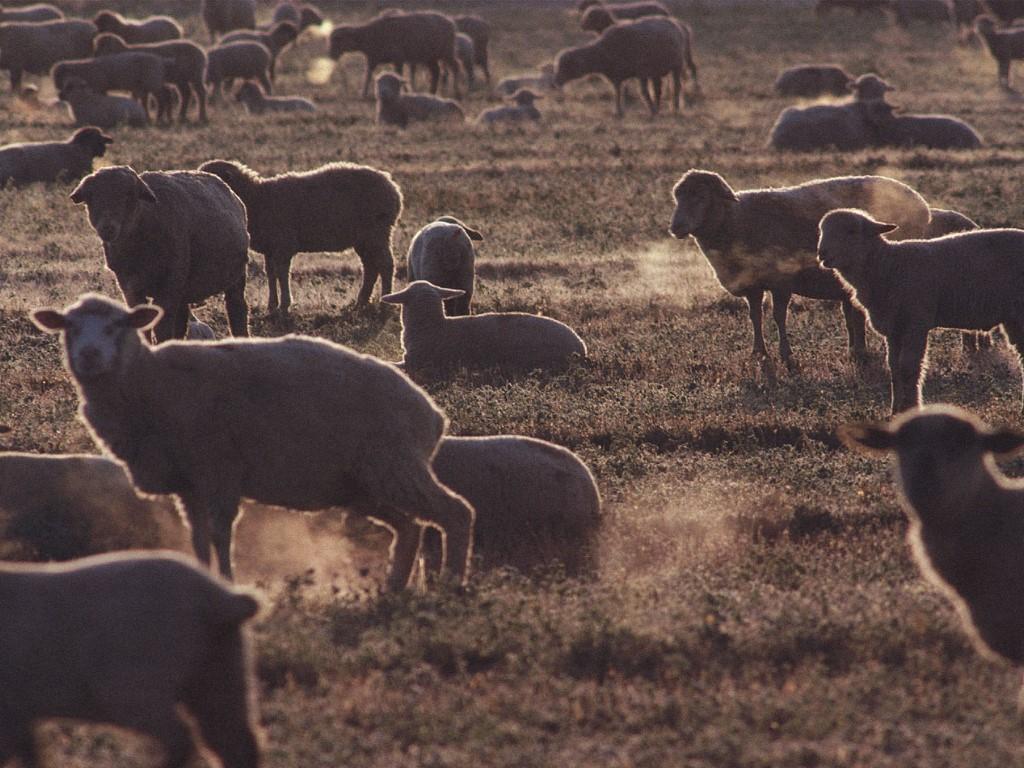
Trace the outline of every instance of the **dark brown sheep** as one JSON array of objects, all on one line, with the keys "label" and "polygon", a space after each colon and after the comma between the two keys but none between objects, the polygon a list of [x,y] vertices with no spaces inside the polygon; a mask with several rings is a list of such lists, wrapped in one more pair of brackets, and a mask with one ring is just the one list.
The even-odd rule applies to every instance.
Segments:
[{"label": "dark brown sheep", "polygon": [[48,75],[54,64],[65,60],[86,58],[91,55],[93,38],[98,30],[90,21],[72,20],[37,23],[0,23],[0,69],[9,70],[12,91],[19,93],[24,72],[39,75]]},{"label": "dark brown sheep", "polygon": [[43,142],[12,144],[0,147],[0,188],[10,182],[19,185],[37,182],[75,181],[92,172],[93,158],[105,156],[106,147],[115,141],[94,126],[78,129],[66,142]]},{"label": "dark brown sheep", "polygon": [[155,16],[140,20],[127,19],[119,14],[109,10],[102,10],[94,17],[93,22],[100,33],[108,33],[117,35],[130,44],[152,43],[183,38],[181,26],[172,18],[165,16]]},{"label": "dark brown sheep", "polygon": [[275,24],[267,31],[237,30],[226,35],[221,40],[221,45],[242,41],[255,42],[263,45],[271,52],[271,59],[269,73],[272,80],[276,78],[276,66],[277,58],[283,50],[297,39],[299,32],[298,26],[290,21],[283,21]]},{"label": "dark brown sheep", "polygon": [[255,29],[255,0],[202,0],[202,16],[210,36],[211,41],[215,42],[218,36],[237,29]]}]

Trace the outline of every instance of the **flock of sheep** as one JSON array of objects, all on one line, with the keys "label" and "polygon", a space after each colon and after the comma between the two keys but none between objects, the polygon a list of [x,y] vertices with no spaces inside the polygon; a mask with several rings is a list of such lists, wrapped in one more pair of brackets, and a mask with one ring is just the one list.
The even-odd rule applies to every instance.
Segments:
[{"label": "flock of sheep", "polygon": [[[592,574],[602,504],[592,473],[572,451],[515,434],[470,439],[447,435],[447,417],[408,374],[452,367],[558,370],[587,359],[587,346],[571,327],[550,318],[517,312],[472,313],[478,230],[449,215],[421,227],[408,249],[408,285],[395,291],[392,234],[404,208],[401,188],[387,171],[345,162],[266,178],[238,161],[213,159],[196,169],[138,172],[123,164],[90,172],[113,139],[102,131],[122,123],[147,125],[151,99],[159,120],[185,119],[194,96],[201,121],[224,87],[243,79],[236,96],[251,112],[316,110],[307,99],[271,96],[277,59],[303,29],[325,20],[313,6],[282,3],[267,28],[257,28],[253,0],[204,0],[203,17],[217,45],[208,50],[182,38],[180,24],[166,16],[134,21],[105,10],[91,21],[67,20],[51,5],[0,9],[0,63],[18,90],[24,73],[49,74],[82,127],[68,141],[0,147],[0,183],[79,180],[70,200],[84,207],[125,302],[88,293],[66,308],[33,311],[36,326],[63,339],[64,364],[78,393],[81,419],[108,458],[0,454],[0,506],[31,506],[42,497],[85,509],[95,490],[152,514],[147,497],[174,496],[187,520],[195,557],[233,577],[233,531],[243,498],[304,511],[342,506],[389,529],[393,535],[385,587],[399,591],[411,584],[421,558],[428,578],[466,583],[473,561],[528,569],[560,561],[569,575]],[[866,323],[886,339],[894,422],[841,428],[843,440],[868,452],[896,452],[914,549],[923,569],[948,589],[983,648],[1024,664],[1024,631],[1003,596],[1024,583],[1015,555],[1024,522],[1024,489],[1000,476],[991,457],[1020,449],[1024,436],[989,428],[958,408],[920,406],[929,330],[959,328],[970,345],[998,325],[1019,357],[1024,343],[1024,230],[984,229],[960,213],[934,208],[915,189],[882,175],[821,179],[786,188],[735,190],[719,173],[692,168],[673,187],[672,236],[694,239],[726,291],[748,301],[755,356],[768,356],[762,329],[764,293],[771,293],[781,360],[795,366],[785,324],[792,295],[841,302],[853,359],[866,359]],[[39,764],[31,729],[40,718],[59,716],[113,723],[153,736],[165,748],[167,766],[184,766],[196,748],[177,706],[189,709],[204,743],[230,768],[258,765],[247,642],[241,627],[259,608],[254,598],[175,555],[107,555],[61,566],[4,565],[0,577],[0,763]],[[329,37],[332,59],[354,50],[366,56],[365,95],[382,63],[396,68],[375,78],[378,122],[401,126],[420,119],[465,119],[458,102],[434,96],[447,78],[454,97],[478,66],[490,85],[486,21],[427,12],[386,12],[364,24],[337,25]],[[497,84],[515,103],[482,113],[481,121],[539,119],[535,94],[596,72],[614,85],[616,113],[623,111],[623,84],[634,78],[651,113],[660,108],[664,77],[670,77],[677,111],[686,77],[697,78],[692,31],[657,2],[610,4],[583,0],[580,27],[597,35],[591,43],[562,51],[541,71]],[[249,339],[246,281],[249,249],[265,259],[268,311],[285,314],[292,305],[290,266],[296,254],[352,249],[363,267],[356,304],[368,304],[379,282],[381,302],[401,305],[403,360],[395,365],[312,336]],[[897,114],[884,98],[893,87],[872,73],[855,78],[834,65],[810,64],[781,73],[775,88],[797,98],[854,93],[850,102],[784,110],[770,136],[774,147],[804,150],[909,144],[968,149],[981,145],[977,132],[952,117]],[[978,0],[970,20],[996,59],[1005,86],[1019,31],[1002,27],[1012,3]],[[917,16],[959,22],[967,2],[820,0],[818,11],[893,7],[901,24]],[[217,341],[191,314],[192,305],[223,294],[232,340]],[[431,94],[411,93],[417,65],[429,70]],[[302,207],[331,213],[314,219],[296,214]]]}]

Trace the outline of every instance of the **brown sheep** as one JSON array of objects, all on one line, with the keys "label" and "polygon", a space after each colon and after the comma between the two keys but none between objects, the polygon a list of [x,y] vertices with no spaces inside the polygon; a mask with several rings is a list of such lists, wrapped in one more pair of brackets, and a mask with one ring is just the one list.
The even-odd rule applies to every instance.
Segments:
[{"label": "brown sheep", "polygon": [[237,29],[255,29],[255,0],[202,0],[202,16],[210,36],[211,42],[215,42],[218,36]]},{"label": "brown sheep", "polygon": [[174,19],[166,16],[155,16],[140,20],[130,20],[113,11],[103,10],[94,17],[93,22],[100,33],[108,33],[117,35],[129,44],[153,43],[183,38],[183,33],[181,27]]},{"label": "brown sheep", "polygon": [[75,181],[92,172],[93,158],[105,156],[106,147],[115,141],[94,126],[78,129],[66,142],[42,142],[13,144],[0,147],[0,188],[10,182],[19,185],[36,182]]},{"label": "brown sheep", "polygon": [[38,23],[0,23],[0,69],[8,69],[13,93],[20,91],[23,72],[39,75],[47,75],[55,63],[65,60],[86,58],[91,55],[93,38],[97,31],[95,25],[87,21],[72,20]]},{"label": "brown sheep", "polygon": [[271,61],[269,69],[270,78],[275,80],[277,58],[283,50],[297,39],[299,32],[297,25],[289,21],[284,21],[274,24],[268,31],[259,31],[237,30],[226,35],[220,41],[221,45],[235,42],[246,41],[259,43],[265,46],[271,53]]}]

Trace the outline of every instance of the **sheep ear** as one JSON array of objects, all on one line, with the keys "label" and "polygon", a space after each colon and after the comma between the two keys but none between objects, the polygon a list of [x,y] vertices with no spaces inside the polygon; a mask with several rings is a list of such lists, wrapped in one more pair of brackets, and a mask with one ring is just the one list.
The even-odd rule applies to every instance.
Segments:
[{"label": "sheep ear", "polygon": [[871,455],[880,455],[896,447],[896,435],[889,426],[883,423],[870,423],[864,422],[844,425],[839,428],[837,432],[838,436],[843,443],[853,449]]},{"label": "sheep ear", "polygon": [[1010,456],[1024,448],[1024,434],[1008,429],[997,429],[981,436],[981,441],[983,448],[988,451],[1000,456]]},{"label": "sheep ear", "polygon": [[36,327],[45,332],[50,333],[58,333],[66,327],[66,319],[62,313],[53,309],[39,309],[32,312],[30,316],[32,321]]},{"label": "sheep ear", "polygon": [[158,306],[149,304],[137,306],[126,315],[123,319],[122,324],[127,327],[131,327],[140,330],[148,330],[157,324],[157,323],[164,314],[162,309]]}]

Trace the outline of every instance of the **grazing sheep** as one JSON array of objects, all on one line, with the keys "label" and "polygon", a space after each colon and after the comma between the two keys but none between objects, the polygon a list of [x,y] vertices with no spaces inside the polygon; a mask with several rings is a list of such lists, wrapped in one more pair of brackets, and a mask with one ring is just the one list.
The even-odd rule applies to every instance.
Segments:
[{"label": "grazing sheep", "polygon": [[[33,731],[39,719],[65,718],[124,727],[153,738],[165,752],[164,765],[181,767],[191,762],[197,750],[196,735],[229,767],[257,768],[259,762],[251,653],[241,625],[257,613],[260,604],[248,593],[234,590],[176,554],[136,552],[92,557],[60,565],[0,565],[0,706],[0,766],[16,758],[27,768],[42,764]],[[182,718],[181,707],[189,712],[196,731]]]},{"label": "grazing sheep", "polygon": [[273,56],[267,47],[259,43],[248,41],[239,41],[211,48],[207,52],[207,67],[205,81],[212,89],[211,101],[218,102],[225,84],[230,89],[235,78],[246,80],[257,80],[263,87],[266,93],[272,93],[272,86],[269,74]]},{"label": "grazing sheep", "polygon": [[362,283],[356,301],[356,306],[367,305],[379,277],[382,294],[391,292],[394,270],[391,243],[393,229],[402,212],[402,193],[388,173],[366,166],[335,162],[307,172],[291,172],[266,178],[240,163],[213,159],[198,169],[215,175],[226,183],[246,205],[252,249],[264,255],[269,289],[268,310],[287,312],[291,304],[290,267],[295,253],[355,249],[363,268]]},{"label": "grazing sheep", "polygon": [[202,0],[202,8],[201,13],[210,36],[211,42],[215,42],[218,35],[225,34],[236,29],[255,29],[255,0]]},{"label": "grazing sheep", "polygon": [[753,355],[763,357],[767,355],[762,331],[763,297],[766,290],[772,293],[773,316],[779,332],[779,354],[788,367],[792,365],[791,350],[786,329],[788,307],[792,294],[842,303],[851,354],[856,361],[866,358],[863,312],[854,307],[838,279],[818,265],[815,254],[819,218],[832,209],[855,204],[899,223],[907,236],[922,236],[929,223],[930,210],[924,199],[910,187],[882,176],[842,177],[810,181],[794,187],[760,189],[735,192],[720,175],[708,171],[690,169],[672,189],[676,205],[669,231],[677,239],[692,235],[713,268],[721,285],[731,294],[747,299],[753,331]]},{"label": "grazing sheep", "polygon": [[835,8],[846,8],[855,12],[858,16],[864,12],[877,12],[887,10],[891,7],[892,0],[818,0],[815,7],[816,14],[820,17],[829,13]]},{"label": "grazing sheep", "polygon": [[601,8],[605,10],[617,20],[633,20],[644,17],[657,16],[670,16],[669,12],[663,4],[654,0],[645,0],[638,2],[614,3],[605,3],[600,0],[582,0],[577,7],[580,14],[584,15],[593,8]]},{"label": "grazing sheep", "polygon": [[503,78],[495,88],[495,95],[512,96],[521,90],[530,89],[540,91],[556,89],[554,64],[543,64],[537,74],[529,74]]},{"label": "grazing sheep", "polygon": [[382,301],[401,305],[403,364],[406,369],[460,365],[471,367],[499,367],[529,370],[563,368],[575,358],[586,358],[586,345],[569,326],[550,318],[518,312],[490,313],[457,317],[445,317],[443,300],[464,296],[464,291],[438,287],[421,279],[410,283],[403,291],[381,297]]},{"label": "grazing sheep", "polygon": [[[474,553],[483,568],[514,567],[525,574],[560,562],[568,576],[584,576],[596,570],[597,540],[601,519],[601,500],[597,485],[587,465],[572,451],[542,440],[514,435],[483,437],[443,437],[433,461],[433,468],[439,480],[468,501],[476,511],[474,530]],[[425,533],[424,550],[430,572],[440,552],[438,536],[428,529]]]},{"label": "grazing sheep", "polygon": [[832,64],[822,65],[803,65],[791,67],[780,73],[774,84],[775,91],[783,96],[814,98],[825,95],[843,96],[849,92],[854,82],[854,78],[840,66]]},{"label": "grazing sheep", "polygon": [[934,328],[952,328],[973,331],[988,331],[1001,324],[1011,346],[1020,358],[1024,335],[1024,229],[975,230],[948,235],[937,239],[890,242],[881,237],[897,225],[879,222],[860,210],[840,209],[828,213],[821,219],[818,252],[821,265],[836,272],[850,297],[865,310],[874,330],[885,337],[891,379],[892,413],[920,406],[929,331]]},{"label": "grazing sheep", "polygon": [[149,125],[149,117],[141,104],[135,99],[98,93],[91,89],[88,84],[79,78],[69,78],[58,95],[60,100],[68,104],[71,110],[75,126],[92,126],[109,130],[123,124],[135,127],[143,127]]},{"label": "grazing sheep", "polygon": [[892,0],[892,5],[897,23],[902,26],[907,26],[915,19],[927,22],[949,23],[955,26],[955,15],[952,0]]},{"label": "grazing sheep", "polygon": [[974,149],[982,146],[982,140],[974,128],[965,122],[951,116],[941,115],[894,114],[891,105],[878,103],[869,109],[869,120],[874,124],[876,141],[880,144],[905,147],[920,146],[936,149]]},{"label": "grazing sheep", "polygon": [[129,44],[140,44],[160,42],[170,40],[181,39],[183,35],[181,27],[174,19],[166,16],[154,16],[141,20],[129,20],[114,11],[102,10],[94,17],[93,21],[99,33],[106,33],[115,34]]},{"label": "grazing sheep", "polygon": [[9,70],[12,92],[20,92],[23,72],[39,75],[48,75],[54,64],[65,60],[86,58],[91,55],[93,38],[97,30],[91,22],[79,20],[60,20],[40,23],[0,23],[0,69]]},{"label": "grazing sheep", "polygon": [[106,147],[115,141],[94,126],[78,129],[66,142],[42,142],[11,144],[0,147],[0,188],[9,182],[19,185],[37,182],[75,181],[92,172],[93,158],[105,156]]},{"label": "grazing sheep", "polygon": [[406,82],[396,75],[389,73],[378,75],[376,82],[377,98],[377,123],[383,125],[392,125],[404,128],[411,122],[433,121],[456,122],[464,122],[466,116],[458,103],[452,100],[425,94],[415,94],[403,93]]},{"label": "grazing sheep", "polygon": [[[838,432],[842,440],[852,448],[874,456],[894,452],[901,500],[910,523],[907,538],[921,574],[944,592],[956,608],[965,629],[978,651],[988,657],[1001,657],[1017,665],[1024,665],[1024,616],[1016,596],[1024,592],[1024,570],[1020,556],[1020,543],[1024,538],[1024,482],[1006,478],[997,467],[992,456],[1009,457],[1024,447],[1024,436],[1011,429],[993,429],[968,412],[951,406],[928,406],[919,411],[905,413],[891,423],[848,424]],[[1018,703],[1024,702],[1024,690]]]},{"label": "grazing sheep", "polygon": [[459,582],[468,579],[472,550],[473,508],[437,481],[430,463],[446,427],[446,419],[427,394],[393,366],[328,341],[299,336],[214,342],[175,342],[154,347],[145,344],[140,333],[158,320],[162,310],[153,306],[127,307],[95,294],[87,294],[65,311],[37,310],[31,316],[42,330],[63,335],[65,364],[79,393],[80,415],[98,444],[125,463],[135,484],[142,492],[178,495],[190,523],[194,552],[203,563],[210,564],[212,540],[221,573],[230,578],[232,532],[242,498],[308,511],[339,505],[371,510],[366,514],[394,531],[388,588],[404,589],[418,554],[422,524],[438,527],[445,533],[448,569]]},{"label": "grazing sheep", "polygon": [[450,316],[469,315],[475,283],[475,250],[472,241],[483,241],[483,235],[452,216],[443,216],[418,231],[411,242],[407,257],[408,281],[413,282],[419,280],[427,281],[439,287],[462,290],[463,295],[445,301],[445,315]]},{"label": "grazing sheep", "polygon": [[81,79],[95,92],[104,94],[112,90],[130,92],[141,104],[148,120],[149,116],[148,106],[149,96],[159,94],[164,85],[165,71],[169,61],[148,52],[129,51],[95,58],[62,61],[54,65],[50,75],[58,91],[62,89],[69,78]]},{"label": "grazing sheep", "polygon": [[[622,86],[627,79],[640,78],[642,96],[653,116],[660,106],[662,76],[671,75],[673,83],[673,108],[678,113],[685,63],[696,84],[697,72],[691,53],[691,35],[689,29],[669,18],[651,17],[631,22],[621,22],[610,27],[593,42],[561,51],[555,61],[555,85],[560,86],[589,74],[601,74],[611,82],[615,90],[616,115],[623,116]],[[648,80],[653,80],[654,101],[648,89]]]},{"label": "grazing sheep", "polygon": [[61,10],[50,4],[39,3],[25,6],[11,7],[5,8],[0,3],[0,23],[7,22],[32,22],[36,23],[48,21],[61,20],[65,18]]},{"label": "grazing sheep", "polygon": [[[194,93],[198,103],[198,118],[200,122],[207,122],[207,95],[205,87],[205,79],[207,64],[206,52],[198,45],[188,40],[175,40],[158,43],[129,46],[120,38],[115,35],[105,33],[97,36],[93,43],[95,57],[101,57],[131,51],[150,53],[165,60],[164,79],[178,90],[181,98],[179,121],[184,122]],[[161,105],[161,117],[168,116],[169,106]]]},{"label": "grazing sheep", "polygon": [[336,60],[347,52],[362,52],[366,59],[366,71],[362,93],[364,98],[369,96],[371,80],[377,67],[386,62],[398,66],[406,63],[426,65],[431,75],[430,93],[437,94],[442,64],[453,73],[455,96],[459,97],[458,73],[459,65],[455,50],[456,26],[450,18],[435,12],[411,12],[407,13],[383,14],[362,25],[339,25],[330,34],[329,57]]},{"label": "grazing sheep", "polygon": [[463,61],[467,74],[472,80],[474,66],[479,66],[483,71],[487,85],[490,86],[491,80],[491,74],[489,68],[489,57],[490,25],[482,18],[471,15],[460,15],[453,18],[457,32],[462,33],[469,37],[473,45],[473,57],[472,64],[467,67]]},{"label": "grazing sheep", "polygon": [[984,41],[991,55],[997,62],[998,71],[997,75],[999,84],[1004,88],[1010,89],[1010,66],[1012,61],[1024,59],[1024,29],[1019,28],[997,29],[993,18],[989,16],[981,16],[975,22],[975,29],[977,33]]},{"label": "grazing sheep", "polygon": [[127,165],[101,169],[84,179],[69,197],[74,203],[87,205],[90,223],[102,241],[106,265],[114,273],[126,302],[132,307],[151,299],[165,311],[154,332],[157,342],[184,337],[190,316],[189,305],[223,291],[232,335],[248,336],[245,288],[249,238],[246,228],[246,211],[242,203],[221,180],[208,174],[183,171],[137,173]]},{"label": "grazing sheep", "polygon": [[493,124],[501,122],[510,122],[535,121],[541,119],[541,114],[534,104],[535,100],[543,97],[527,89],[521,89],[514,94],[513,98],[514,104],[485,110],[477,117],[477,122],[481,124]]},{"label": "grazing sheep", "polygon": [[272,18],[272,26],[283,21],[289,21],[297,27],[300,33],[312,26],[320,26],[325,20],[323,15],[318,8],[310,4],[298,4],[294,2],[283,2],[276,5]]},{"label": "grazing sheep", "polygon": [[289,21],[283,21],[276,24],[267,31],[247,31],[243,30],[231,32],[223,37],[220,42],[221,45],[235,42],[246,41],[259,43],[263,45],[270,51],[271,57],[269,71],[272,81],[276,76],[276,66],[277,58],[283,50],[297,39],[299,32],[298,26]]},{"label": "grazing sheep", "polygon": [[250,114],[262,115],[268,112],[316,112],[316,106],[312,101],[301,97],[268,97],[257,83],[246,81],[240,87],[236,95],[236,101],[243,103]]}]

